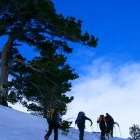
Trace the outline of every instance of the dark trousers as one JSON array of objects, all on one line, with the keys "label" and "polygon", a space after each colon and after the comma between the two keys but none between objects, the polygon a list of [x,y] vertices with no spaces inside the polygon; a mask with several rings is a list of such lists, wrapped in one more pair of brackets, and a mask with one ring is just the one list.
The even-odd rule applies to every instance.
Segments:
[{"label": "dark trousers", "polygon": [[101,130],[101,135],[100,139],[103,140],[105,140],[105,134],[106,134],[105,130]]},{"label": "dark trousers", "polygon": [[83,140],[84,138],[84,128],[79,128],[79,140]]},{"label": "dark trousers", "polygon": [[54,130],[54,140],[58,140],[58,127],[55,127],[51,125],[49,125],[49,128],[47,134],[45,136],[45,140],[48,140],[50,135],[51,135],[53,130]]},{"label": "dark trousers", "polygon": [[110,130],[110,134],[113,139],[113,126]]},{"label": "dark trousers", "polygon": [[107,135],[112,137],[113,139],[113,126],[109,127],[107,129]]}]

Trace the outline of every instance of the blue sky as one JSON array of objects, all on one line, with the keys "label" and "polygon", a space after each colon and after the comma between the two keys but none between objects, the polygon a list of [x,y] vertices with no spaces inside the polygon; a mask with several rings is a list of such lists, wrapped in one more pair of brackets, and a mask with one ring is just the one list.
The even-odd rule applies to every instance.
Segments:
[{"label": "blue sky", "polygon": [[[69,107],[68,115],[65,117],[72,117],[76,116],[78,111],[84,110],[88,116],[89,116],[93,119],[95,124],[93,130],[99,131],[99,129],[96,125],[96,120],[99,115],[108,112],[113,115],[114,119],[120,123],[122,137],[129,137],[129,127],[134,123],[139,124],[140,120],[139,118],[140,114],[138,110],[140,94],[139,96],[140,87],[139,89],[140,77],[140,55],[139,57],[140,49],[140,7],[139,9],[140,1],[138,0],[95,0],[54,0],[58,12],[63,14],[67,16],[73,16],[83,21],[83,29],[95,35],[99,38],[99,43],[96,49],[87,48],[79,44],[73,44],[74,52],[69,61],[76,71],[79,73],[80,77],[76,82],[74,82],[71,94],[75,96],[75,100],[73,102]],[[116,127],[115,132],[115,136],[120,136],[119,130]],[[87,130],[91,130],[91,129],[87,123]]]},{"label": "blue sky", "polygon": [[[83,29],[95,35],[99,38],[98,46],[94,49],[83,46],[80,44],[71,44],[74,49],[73,51],[73,55],[69,57],[68,61],[80,76],[80,78],[73,83],[71,94],[75,96],[75,99],[71,105],[70,103],[68,113],[66,117],[75,119],[78,111],[84,110],[88,116],[90,116],[94,121],[94,130],[100,131],[99,130],[95,123],[97,118],[100,114],[108,112],[114,116],[115,120],[119,122],[121,127],[122,133],[122,137],[129,137],[129,127],[134,123],[139,124],[140,120],[139,118],[140,114],[138,111],[138,106],[140,106],[139,100],[140,96],[139,94],[140,88],[139,84],[140,82],[140,18],[140,7],[139,9],[140,1],[138,0],[81,0],[54,0],[58,12],[62,13],[66,16],[73,16],[83,21]],[[31,49],[28,49],[28,54],[24,47],[21,47],[20,50],[24,55],[30,58],[34,55]],[[120,136],[117,128],[115,135]],[[89,125],[87,123],[87,130],[90,130]],[[4,42],[4,37],[0,43]]]},{"label": "blue sky", "polygon": [[107,59],[115,59],[115,61],[139,61],[140,59],[139,55],[140,47],[139,48],[140,42],[139,43],[140,33],[140,15],[140,11],[139,7],[140,1],[136,0],[119,0],[115,1],[111,0],[60,0],[54,0],[56,4],[57,11],[61,13],[64,13],[64,15],[73,16],[83,21],[83,26],[84,30],[86,30],[96,35],[99,39],[99,44],[97,49],[93,50],[94,57],[100,57],[105,56],[109,58]]}]

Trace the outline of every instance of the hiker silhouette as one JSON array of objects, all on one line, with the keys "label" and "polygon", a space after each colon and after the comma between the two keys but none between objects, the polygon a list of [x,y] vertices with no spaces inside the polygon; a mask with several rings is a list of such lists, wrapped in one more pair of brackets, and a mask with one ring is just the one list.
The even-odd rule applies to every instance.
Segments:
[{"label": "hiker silhouette", "polygon": [[107,128],[106,132],[108,137],[109,137],[109,134],[113,139],[113,130],[115,123],[119,128],[119,124],[118,123],[114,121],[113,117],[108,113],[106,113],[105,119]]},{"label": "hiker silhouette", "polygon": [[79,112],[77,118],[75,122],[75,125],[76,123],[79,130],[79,140],[83,140],[84,138],[84,133],[85,125],[85,121],[88,120],[90,121],[91,125],[91,127],[93,123],[91,119],[86,116],[84,112],[80,111],[82,112]]},{"label": "hiker silhouette", "polygon": [[106,131],[106,132],[109,137],[109,134],[112,138],[113,136],[113,131],[114,123],[115,123],[113,118],[110,114],[106,113],[105,119],[106,123],[106,128],[107,126]]},{"label": "hiker silhouette", "polygon": [[99,123],[100,131],[101,129],[101,134],[100,138],[101,140],[105,140],[106,130],[107,128],[105,120],[105,116],[104,115],[100,115],[98,119],[97,118],[97,123]]},{"label": "hiker silhouette", "polygon": [[100,116],[97,121],[98,124],[99,122],[99,126],[101,131],[101,140],[105,140],[105,135],[109,140],[110,135],[113,139],[113,130],[115,123],[119,128],[119,124],[118,123],[114,121],[113,117],[108,113],[106,113],[105,117],[104,115],[100,115]]},{"label": "hiker silhouette", "polygon": [[54,130],[54,140],[58,140],[58,130],[60,126],[61,122],[61,119],[59,111],[56,109],[50,109],[47,113],[47,119],[48,125],[48,129],[47,133],[44,138],[46,140],[48,140],[50,135],[51,135],[53,130]]}]

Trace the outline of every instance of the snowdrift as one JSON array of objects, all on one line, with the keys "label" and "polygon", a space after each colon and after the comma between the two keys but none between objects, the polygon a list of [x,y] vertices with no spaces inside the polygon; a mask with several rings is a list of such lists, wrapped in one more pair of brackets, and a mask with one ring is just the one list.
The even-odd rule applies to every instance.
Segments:
[{"label": "snowdrift", "polygon": [[[46,120],[40,117],[17,111],[13,109],[1,106],[0,107],[0,140],[44,140],[44,136],[46,132],[47,127],[47,123]],[[70,129],[70,133],[69,131],[68,135],[62,134],[64,133],[60,131],[59,136],[59,140],[78,140],[78,138],[79,132],[75,129]],[[85,132],[85,140],[100,140],[100,133],[96,132],[93,133]],[[120,138],[113,138],[113,140],[124,140],[126,139]],[[50,138],[50,140],[53,140],[53,134]]]}]

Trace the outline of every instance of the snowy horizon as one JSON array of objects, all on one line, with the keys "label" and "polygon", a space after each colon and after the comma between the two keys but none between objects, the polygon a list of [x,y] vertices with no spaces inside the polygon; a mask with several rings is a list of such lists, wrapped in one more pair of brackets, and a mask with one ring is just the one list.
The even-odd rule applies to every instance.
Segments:
[{"label": "snowy horizon", "polygon": [[[48,127],[47,121],[44,118],[21,112],[15,110],[7,107],[0,106],[0,114],[1,118],[0,125],[0,136],[1,140],[43,140],[46,133],[46,131]],[[71,128],[68,134],[64,133],[63,131],[59,130],[59,140],[78,140],[79,138],[79,131],[75,129]],[[98,133],[91,131],[93,132],[85,132],[85,134],[84,138],[90,140],[96,140],[100,139],[100,133]],[[114,137],[114,138],[110,140],[125,140],[125,139],[117,137]],[[49,140],[53,140],[53,135],[52,133]]]}]

